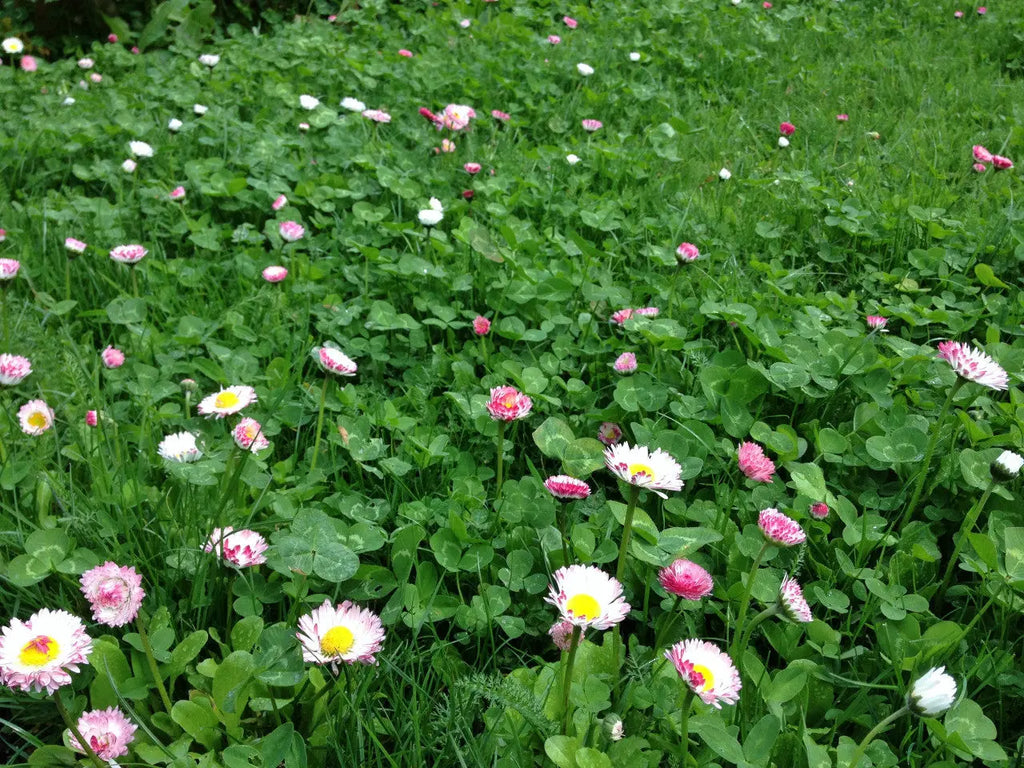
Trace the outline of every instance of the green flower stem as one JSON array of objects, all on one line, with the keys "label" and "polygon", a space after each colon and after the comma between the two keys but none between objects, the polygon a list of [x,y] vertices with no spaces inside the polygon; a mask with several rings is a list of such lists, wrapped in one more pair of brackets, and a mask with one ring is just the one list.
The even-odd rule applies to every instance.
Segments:
[{"label": "green flower stem", "polygon": [[743,654],[757,626],[767,619],[775,615],[780,611],[777,602],[773,604],[756,615],[748,624],[745,631],[744,637],[740,638],[738,652],[738,656],[733,658],[737,658]]},{"label": "green flower stem", "polygon": [[890,725],[905,714],[910,712],[909,706],[904,706],[891,714],[876,725],[864,738],[851,758],[850,762],[846,768],[856,768],[860,760],[863,756],[868,746],[873,739]]},{"label": "green flower stem", "polygon": [[497,423],[498,428],[497,437],[497,456],[495,501],[500,497],[503,480],[503,450],[505,426],[505,422],[500,420]]},{"label": "green flower stem", "polygon": [[640,490],[639,486],[631,485],[627,508],[624,521],[616,570],[616,578],[621,584],[625,573],[626,558],[631,537],[633,519],[634,517]]},{"label": "green flower stem", "polygon": [[489,350],[485,336],[480,336],[478,339],[481,352],[485,368],[489,368]]},{"label": "green flower stem", "polygon": [[742,596],[735,626],[735,639],[730,649],[729,654],[735,664],[740,668],[742,661],[736,653],[741,650],[741,641],[746,615],[749,608],[753,584],[756,574],[764,555],[769,547],[769,541],[765,540],[752,565],[746,585]]},{"label": "green flower stem", "polygon": [[945,592],[949,585],[958,557],[969,535],[972,531],[978,519],[995,487],[997,480],[991,479],[982,496],[965,517],[958,533],[954,550],[949,559],[941,585],[937,593],[940,599],[944,599]]},{"label": "green flower stem", "polygon": [[674,601],[671,609],[669,618],[666,622],[662,630],[656,633],[654,645],[655,652],[660,648],[665,637],[673,627],[678,617],[678,610],[682,600],[682,596],[677,595]]},{"label": "green flower stem", "polygon": [[107,763],[99,758],[90,745],[80,732],[75,721],[70,715],[64,704],[59,691],[53,698],[57,709],[62,718],[92,763],[98,768],[107,768]]},{"label": "green flower stem", "polygon": [[559,528],[562,547],[563,561],[562,565],[567,567],[570,563],[569,556],[569,545],[566,527],[567,509],[565,505],[561,505],[556,512],[557,523]]},{"label": "green flower stem", "polygon": [[315,469],[322,438],[322,430],[325,406],[326,393],[329,377],[325,373],[322,387],[316,429],[316,433],[313,453],[310,470]]},{"label": "green flower stem", "polygon": [[682,768],[687,768],[689,757],[689,739],[688,722],[695,693],[692,688],[684,684],[685,692],[680,715],[680,730],[681,746],[680,753],[681,759],[680,764]]},{"label": "green flower stem", "polygon": [[137,274],[134,266],[129,267],[130,271],[134,298],[139,298],[139,291]]},{"label": "green flower stem", "polygon": [[568,735],[571,720],[570,703],[570,693],[572,677],[572,672],[575,660],[576,653],[580,642],[581,630],[580,626],[574,626],[570,642],[570,647],[565,660],[564,666],[563,689],[563,734]]},{"label": "green flower stem", "polygon": [[896,529],[900,530],[911,520],[923,490],[931,461],[934,454],[943,424],[949,411],[955,396],[966,381],[966,379],[958,378],[950,390],[940,412],[938,419],[934,426],[932,435],[926,451],[911,499]]},{"label": "green flower stem", "polygon": [[172,706],[173,706],[163,682],[156,662],[145,626],[145,620],[141,611],[140,611],[136,618],[136,626],[141,640],[148,665],[158,691],[159,695],[168,714],[171,715]]}]

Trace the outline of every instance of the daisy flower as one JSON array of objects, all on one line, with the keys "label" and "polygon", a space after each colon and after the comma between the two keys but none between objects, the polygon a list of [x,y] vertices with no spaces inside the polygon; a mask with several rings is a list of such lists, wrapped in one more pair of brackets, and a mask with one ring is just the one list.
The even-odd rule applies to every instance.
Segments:
[{"label": "daisy flower", "polygon": [[547,478],[544,482],[545,488],[555,497],[561,499],[573,499],[575,500],[587,498],[592,491],[586,482],[568,475],[555,475]]},{"label": "daisy flower", "polygon": [[503,386],[490,389],[490,399],[486,406],[491,418],[497,421],[508,422],[523,418],[529,414],[532,408],[532,399],[510,386]]},{"label": "daisy flower", "polygon": [[266,563],[266,558],[264,554],[268,548],[268,544],[263,536],[256,532],[248,529],[236,531],[231,527],[214,529],[204,546],[204,552],[214,552],[218,559],[222,558],[239,568],[249,567]]},{"label": "daisy flower", "polygon": [[125,354],[120,350],[109,345],[101,353],[101,358],[104,366],[109,369],[115,369],[121,367],[125,361]]},{"label": "daisy flower", "polygon": [[328,599],[321,606],[299,619],[297,636],[302,647],[303,661],[330,665],[337,672],[339,662],[376,664],[375,654],[380,652],[385,635],[380,619],[377,615],[348,601],[333,607]]},{"label": "daisy flower", "polygon": [[27,435],[40,436],[52,427],[55,416],[53,411],[42,399],[34,399],[24,404],[18,411],[18,417],[21,429]]},{"label": "daisy flower", "polygon": [[145,594],[142,588],[142,577],[132,567],[126,566],[122,567],[113,562],[110,561],[84,572],[80,578],[81,590],[90,603],[94,620],[105,625],[115,627],[123,626],[136,618]]},{"label": "daisy flower", "polygon": [[909,693],[907,703],[918,715],[933,717],[942,713],[949,709],[955,701],[957,693],[956,682],[950,675],[946,674],[944,666],[931,669],[913,683]]},{"label": "daisy flower", "polygon": [[939,358],[946,360],[957,374],[966,379],[983,385],[996,390],[1006,390],[1008,385],[1008,377],[1007,372],[985,353],[977,349],[961,343],[952,341],[945,341],[938,344]]},{"label": "daisy flower", "polygon": [[488,334],[491,328],[491,321],[487,318],[483,316],[476,316],[472,322],[472,326],[475,334],[479,336],[484,336]]},{"label": "daisy flower", "polygon": [[[128,753],[128,746],[133,740],[137,726],[129,721],[119,708],[111,707],[104,710],[95,710],[84,712],[78,720],[77,729],[92,750],[100,759],[109,763]],[[69,747],[84,754],[84,749],[68,728],[66,732]]]},{"label": "daisy flower", "polygon": [[287,277],[288,271],[285,267],[277,265],[273,265],[265,268],[262,272],[262,276],[265,281],[272,283],[280,282]]},{"label": "daisy flower", "polygon": [[772,543],[783,546],[791,546],[803,543],[806,539],[806,534],[798,523],[776,509],[771,508],[763,510],[759,513],[758,524],[764,536]]},{"label": "daisy flower", "polygon": [[1024,463],[1024,458],[1020,454],[1004,449],[993,463],[992,468],[992,473],[1000,479],[1006,480],[1010,480],[1018,476]]},{"label": "daisy flower", "polygon": [[305,229],[299,223],[292,221],[280,222],[279,228],[279,232],[282,239],[288,242],[295,242],[301,239],[305,233]]},{"label": "daisy flower", "polygon": [[131,141],[129,144],[130,151],[135,157],[144,158],[153,157],[154,151],[151,145],[142,141]]},{"label": "daisy flower", "polygon": [[659,582],[668,593],[693,601],[698,600],[709,594],[713,588],[713,579],[709,572],[699,565],[686,559],[678,559],[659,572]]},{"label": "daisy flower", "polygon": [[695,639],[690,639],[677,643],[665,652],[665,658],[672,662],[685,683],[706,703],[721,710],[721,703],[735,704],[738,700],[741,687],[740,676],[730,657],[717,646],[711,643]]},{"label": "daisy flower", "polygon": [[597,438],[600,442],[607,446],[613,445],[619,441],[623,434],[621,428],[618,424],[610,422],[602,422],[598,430]]},{"label": "daisy flower", "polygon": [[26,357],[4,353],[0,355],[0,385],[11,386],[18,384],[32,372],[31,362]]},{"label": "daisy flower", "polygon": [[545,601],[557,607],[561,613],[564,621],[582,628],[608,629],[622,621],[630,612],[630,605],[624,601],[622,584],[595,566],[570,565],[557,570],[554,574],[554,584],[549,587],[550,592]]},{"label": "daisy flower", "polygon": [[50,695],[59,688],[72,682],[70,672],[79,672],[79,665],[87,664],[92,642],[80,618],[65,611],[43,608],[24,622],[16,618],[0,632],[0,683],[25,692],[46,690]]},{"label": "daisy flower", "polygon": [[237,413],[254,402],[258,399],[254,389],[248,386],[236,385],[224,389],[203,399],[197,406],[198,413],[207,417],[212,416],[219,418]]},{"label": "daisy flower", "polygon": [[765,454],[760,445],[747,441],[740,445],[738,451],[738,464],[741,471],[749,478],[758,482],[771,483],[775,472],[775,465]]},{"label": "daisy flower", "polygon": [[0,280],[11,280],[17,275],[20,268],[20,263],[17,259],[3,258],[0,261]]},{"label": "daisy flower", "polygon": [[312,353],[317,360],[321,368],[327,372],[343,376],[352,376],[356,374],[358,368],[356,363],[338,349],[327,346],[313,348]]},{"label": "daisy flower", "polygon": [[784,615],[791,620],[798,623],[808,623],[814,620],[808,604],[803,595],[802,589],[797,581],[787,575],[783,579],[780,589],[779,600]]},{"label": "daisy flower", "polygon": [[637,362],[635,353],[631,352],[624,352],[614,361],[613,368],[616,372],[623,373],[629,373],[634,372],[637,368]]},{"label": "daisy flower", "polygon": [[195,462],[203,455],[196,443],[196,436],[189,432],[183,431],[168,435],[161,441],[158,447],[158,452],[161,457],[169,461],[180,463]]},{"label": "daisy flower", "polygon": [[119,245],[112,249],[109,254],[111,259],[120,263],[132,265],[140,261],[148,254],[148,250],[141,245],[135,244]]},{"label": "daisy flower", "polygon": [[880,330],[884,329],[888,322],[888,319],[883,316],[877,315],[868,315],[866,318],[866,322],[869,328],[873,330]]},{"label": "daisy flower", "polygon": [[74,253],[83,253],[88,246],[85,242],[76,239],[72,237],[67,237],[65,241],[65,248]]},{"label": "daisy flower", "polygon": [[[548,631],[554,645],[563,651],[569,651],[571,646],[571,638],[574,630],[574,626],[571,622],[564,620],[558,620]],[[581,643],[585,635],[585,629],[581,629],[579,640]]]},{"label": "daisy flower", "polygon": [[233,440],[240,449],[256,453],[270,446],[269,440],[263,434],[261,424],[253,418],[243,417],[232,431]]},{"label": "daisy flower", "polygon": [[683,242],[677,247],[676,251],[677,257],[680,263],[692,262],[698,259],[700,254],[698,248],[694,244],[687,242]]},{"label": "daisy flower", "polygon": [[653,453],[645,446],[631,447],[627,442],[607,447],[604,453],[606,467],[621,479],[630,484],[651,490],[663,498],[668,498],[662,490],[679,491],[683,486],[680,466],[671,455],[660,449],[656,449]]}]

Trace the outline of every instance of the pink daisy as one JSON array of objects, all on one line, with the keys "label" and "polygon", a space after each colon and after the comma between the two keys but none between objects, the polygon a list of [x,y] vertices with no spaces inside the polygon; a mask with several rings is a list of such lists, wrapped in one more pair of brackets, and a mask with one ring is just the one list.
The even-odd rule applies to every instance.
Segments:
[{"label": "pink daisy", "polygon": [[772,483],[775,470],[775,465],[765,454],[761,446],[753,442],[747,441],[740,445],[738,451],[738,464],[741,471],[749,478],[758,482]]},{"label": "pink daisy", "polygon": [[826,519],[830,511],[827,504],[823,502],[815,502],[810,505],[809,511],[811,515],[818,519]]},{"label": "pink daisy", "polygon": [[[561,620],[554,623],[547,633],[551,636],[554,645],[563,651],[569,651],[574,627],[572,622],[565,620]],[[584,639],[586,632],[586,628],[581,628],[579,643]]]},{"label": "pink daisy", "polygon": [[113,627],[120,627],[132,621],[136,618],[145,594],[142,588],[142,577],[131,566],[118,566],[115,562],[108,561],[83,573],[80,579],[81,591],[90,603],[94,620],[102,624]]},{"label": "pink daisy", "polygon": [[610,446],[616,444],[622,437],[622,431],[619,425],[611,422],[602,422],[598,430],[598,440],[606,446]]},{"label": "pink daisy", "polygon": [[292,221],[280,222],[279,228],[279,232],[282,239],[288,242],[295,242],[301,239],[305,233],[305,229],[299,223]]},{"label": "pink daisy", "polygon": [[613,362],[613,367],[616,372],[623,373],[629,373],[634,372],[637,368],[637,362],[635,353],[631,352],[624,352]]},{"label": "pink daisy", "polygon": [[379,616],[348,601],[333,607],[328,599],[322,605],[299,619],[297,637],[301,643],[303,660],[319,664],[330,664],[336,672],[339,662],[351,664],[358,662],[365,664],[376,664],[375,656],[381,649],[385,634]]},{"label": "pink daisy", "polygon": [[974,158],[980,162],[989,163],[993,161],[993,156],[983,145],[973,145],[972,150]]},{"label": "pink daisy", "polygon": [[223,559],[239,568],[249,567],[266,563],[266,558],[264,554],[268,548],[268,544],[262,535],[249,529],[235,531],[232,527],[214,528],[204,547],[204,552],[214,552],[218,559]]},{"label": "pink daisy", "polygon": [[808,623],[814,620],[808,604],[803,595],[802,590],[798,582],[792,579],[788,575],[783,578],[780,590],[779,599],[784,614],[791,620],[798,623]]},{"label": "pink daisy", "polygon": [[571,499],[575,500],[587,498],[591,492],[589,485],[583,481],[568,475],[558,475],[549,477],[544,481],[544,485],[553,496],[560,499]]},{"label": "pink daisy", "polygon": [[532,399],[510,386],[503,386],[490,389],[490,400],[485,407],[493,420],[508,422],[523,418],[529,414],[532,409]]},{"label": "pink daisy", "polygon": [[343,376],[354,376],[358,369],[357,364],[345,354],[338,349],[333,347],[324,346],[313,348],[313,354],[322,369],[330,373]]},{"label": "pink daisy", "polygon": [[18,384],[32,372],[32,369],[30,360],[21,356],[4,353],[0,355],[0,385],[11,386]]},{"label": "pink daisy", "polygon": [[477,316],[472,323],[474,333],[480,336],[484,336],[488,334],[491,328],[491,321],[487,318],[483,316]]},{"label": "pink daisy", "polygon": [[780,134],[787,137],[793,135],[796,129],[792,123],[787,121],[780,123],[779,128]]},{"label": "pink daisy", "polygon": [[65,244],[66,249],[75,253],[83,253],[86,249],[88,247],[86,243],[71,237],[66,237]]},{"label": "pink daisy", "polygon": [[679,262],[692,262],[698,259],[700,254],[698,249],[694,244],[687,242],[683,242],[677,247],[676,252]]},{"label": "pink daisy", "polygon": [[949,341],[943,341],[938,344],[938,357],[947,361],[959,376],[996,390],[1006,390],[1008,386],[1008,373],[990,357],[982,351],[959,342]]},{"label": "pink daisy", "polygon": [[265,268],[262,272],[263,279],[271,283],[275,283],[283,281],[288,276],[288,271],[284,266],[274,265]]},{"label": "pink daisy", "polygon": [[20,263],[17,259],[4,258],[0,258],[0,281],[13,279],[17,275],[20,268]]},{"label": "pink daisy", "polygon": [[594,132],[603,127],[603,123],[601,121],[594,119],[585,119],[581,121],[582,128],[588,132]]},{"label": "pink daisy", "polygon": [[109,369],[115,369],[121,367],[125,361],[125,354],[120,350],[109,345],[101,353],[101,358],[104,366]]},{"label": "pink daisy", "polygon": [[882,330],[887,326],[888,319],[883,316],[875,315],[868,315],[866,318],[866,322],[869,327],[874,330]]},{"label": "pink daisy", "polygon": [[765,537],[773,543],[784,546],[792,546],[803,543],[806,539],[806,534],[798,523],[776,509],[771,508],[760,511],[758,519],[758,525]]},{"label": "pink daisy", "polygon": [[661,570],[658,577],[661,585],[669,593],[693,601],[698,600],[711,593],[713,586],[713,579],[709,572],[699,565],[686,559],[677,559],[672,563]]},{"label": "pink daisy", "polygon": [[27,692],[44,690],[51,694],[61,687],[72,683],[70,672],[78,673],[80,665],[87,663],[93,644],[80,618],[65,611],[44,608],[35,613],[26,622],[15,618],[0,633],[0,682],[10,688]]},{"label": "pink daisy", "polygon": [[695,639],[689,639],[675,644],[665,652],[665,658],[672,662],[685,684],[699,696],[702,701],[721,710],[721,703],[736,704],[742,685],[740,676],[730,657],[717,646],[711,643]]},{"label": "pink daisy", "polygon": [[[84,712],[77,721],[76,727],[91,749],[101,760],[111,763],[116,759],[128,753],[128,746],[133,740],[137,726],[129,721],[119,708],[111,707],[104,710],[95,710]],[[69,747],[84,754],[84,749],[68,728],[66,732]]]},{"label": "pink daisy", "polygon": [[128,244],[115,247],[110,252],[110,258],[116,262],[132,265],[137,263],[143,259],[149,252],[141,245],[135,244]]},{"label": "pink daisy", "polygon": [[270,446],[269,440],[263,435],[261,423],[250,417],[242,417],[231,433],[237,446],[241,449],[256,453]]}]

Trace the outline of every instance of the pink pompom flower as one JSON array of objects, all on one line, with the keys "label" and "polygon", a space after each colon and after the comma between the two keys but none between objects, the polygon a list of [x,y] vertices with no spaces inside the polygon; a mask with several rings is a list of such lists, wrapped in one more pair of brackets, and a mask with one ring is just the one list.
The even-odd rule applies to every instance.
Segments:
[{"label": "pink pompom flower", "polygon": [[749,478],[758,482],[771,483],[775,472],[775,465],[765,454],[761,446],[756,443],[748,441],[740,445],[738,451],[738,464],[741,471]]},{"label": "pink pompom flower", "polygon": [[31,73],[36,71],[38,67],[38,63],[34,57],[30,55],[25,55],[20,58],[19,65],[23,71]]},{"label": "pink pompom flower", "polygon": [[841,113],[836,115],[836,122],[847,122],[849,119],[849,115],[845,113]]},{"label": "pink pompom flower", "polygon": [[972,165],[972,170],[977,173],[983,173],[987,170],[987,166],[984,164],[979,162]]},{"label": "pink pompom flower", "polygon": [[121,367],[125,361],[125,354],[120,350],[109,345],[101,353],[101,358],[104,366],[109,369],[115,369]]},{"label": "pink pompom flower", "polygon": [[793,135],[796,129],[794,124],[787,121],[785,121],[779,124],[779,130],[780,134],[787,137]]},{"label": "pink pompom flower", "polygon": [[581,121],[582,128],[588,132],[594,132],[602,128],[604,124],[600,121],[595,119],[585,119]]},{"label": "pink pompom flower", "polygon": [[410,50],[406,49],[398,49],[398,55],[405,58],[412,58],[414,54]]},{"label": "pink pompom flower", "polygon": [[4,258],[0,258],[0,281],[12,280],[18,273],[20,269],[20,263],[17,259]]},{"label": "pink pompom flower", "polygon": [[294,221],[289,220],[279,223],[279,232],[282,239],[288,242],[295,242],[301,239],[305,233],[305,229],[301,225]]},{"label": "pink pompom flower", "polygon": [[249,567],[266,563],[266,558],[264,554],[268,548],[268,544],[262,535],[254,531],[247,529],[236,531],[231,526],[223,528],[215,528],[204,546],[204,552],[214,552],[218,559],[222,558],[236,567],[241,568]]},{"label": "pink pompom flower", "polygon": [[485,336],[490,332],[491,326],[491,321],[487,318],[483,316],[477,316],[472,323],[474,333],[479,336]]},{"label": "pink pompom flower", "polygon": [[959,342],[945,341],[938,344],[938,357],[947,361],[957,374],[965,379],[975,382],[996,390],[1006,390],[1008,386],[1008,373],[990,357],[982,351]]},{"label": "pink pompom flower", "polygon": [[392,118],[390,114],[383,110],[377,109],[368,109],[361,112],[362,116],[374,122],[381,123],[390,123]]},{"label": "pink pompom flower", "polygon": [[989,163],[993,161],[993,156],[983,145],[974,145],[972,148],[972,153],[975,159],[984,163]]},{"label": "pink pompom flower", "polygon": [[696,261],[700,255],[698,248],[694,244],[687,242],[683,242],[677,247],[676,252],[678,260],[682,263],[686,263]]},{"label": "pink pompom flower", "polygon": [[313,348],[313,354],[322,369],[327,372],[342,376],[354,376],[358,369],[357,364],[340,350],[330,346],[323,346]]},{"label": "pink pompom flower", "polygon": [[963,18],[964,14],[961,10],[956,10],[954,13],[954,17],[958,19]]},{"label": "pink pompom flower", "polygon": [[79,665],[88,664],[88,657],[92,649],[92,642],[80,618],[63,610],[52,610],[43,608],[24,621],[15,618],[0,631],[0,684],[25,692],[42,691],[52,694],[60,688],[72,682],[70,672],[79,672]]},{"label": "pink pompom flower", "polygon": [[122,245],[117,246],[111,250],[109,255],[111,259],[120,263],[131,265],[137,264],[140,261],[148,254],[148,250],[141,245],[135,244]]},{"label": "pink pompom flower", "polygon": [[74,253],[83,253],[88,246],[85,242],[76,239],[72,237],[67,237],[65,241],[65,249]]},{"label": "pink pompom flower", "polygon": [[1006,170],[1014,168],[1013,163],[1009,158],[997,155],[992,155],[992,161],[993,165],[996,170]]},{"label": "pink pompom flower", "polygon": [[578,21],[570,16],[563,16],[563,22],[568,28],[572,29],[576,29],[578,25]]},{"label": "pink pompom flower", "polygon": [[32,372],[31,363],[29,359],[22,356],[4,353],[0,355],[0,385],[7,386],[12,386],[18,384]]},{"label": "pink pompom flower", "polygon": [[478,174],[483,167],[478,163],[472,162],[468,162],[464,164],[463,168],[468,174],[473,175]]},{"label": "pink pompom flower", "polygon": [[92,427],[96,427],[98,423],[98,415],[96,410],[88,410],[86,414],[85,421],[87,426]]},{"label": "pink pompom flower", "polygon": [[692,601],[698,600],[711,593],[713,586],[713,579],[709,572],[699,565],[686,559],[677,559],[660,571],[658,578],[661,585],[670,594]]},{"label": "pink pompom flower", "polygon": [[976,9],[977,14],[980,15],[985,15],[987,12],[987,7],[983,6],[981,6]]},{"label": "pink pompom flower", "polygon": [[811,611],[798,582],[787,575],[783,579],[780,590],[779,601],[783,614],[792,621],[799,623],[809,623],[814,620]]},{"label": "pink pompom flower", "polygon": [[511,118],[509,114],[496,109],[491,111],[491,116],[495,119],[505,122],[509,121]]},{"label": "pink pompom flower", "polygon": [[631,352],[625,352],[617,357],[613,364],[613,369],[619,373],[633,373],[637,368],[637,362],[635,353]]},{"label": "pink pompom flower", "polygon": [[287,205],[288,201],[286,196],[282,194],[277,197],[272,204],[271,207],[273,211],[278,211],[286,205]]},{"label": "pink pompom flower", "polygon": [[630,319],[634,314],[634,310],[631,308],[623,308],[613,313],[610,318],[610,321],[618,325],[624,324],[626,320]]},{"label": "pink pompom flower", "polygon": [[[133,740],[137,726],[130,721],[118,707],[110,707],[104,710],[93,710],[84,712],[78,720],[76,726],[78,731],[91,749],[101,760],[112,764],[115,759],[128,753],[128,746]],[[69,729],[66,732],[68,744],[73,750],[84,753],[85,749]]]},{"label": "pink pompom flower", "polygon": [[256,420],[250,417],[243,417],[232,431],[232,436],[236,444],[240,449],[256,453],[269,447],[270,443],[263,433],[261,424]]},{"label": "pink pompom flower", "polygon": [[812,516],[818,519],[823,519],[827,518],[830,510],[827,504],[823,502],[815,502],[810,505],[809,511]]},{"label": "pink pompom flower", "polygon": [[442,125],[450,130],[457,131],[462,130],[468,127],[470,120],[475,118],[476,114],[474,109],[468,105],[452,104],[447,104],[441,115],[441,119]]},{"label": "pink pompom flower", "polygon": [[764,536],[773,543],[783,546],[792,546],[803,543],[806,539],[806,534],[798,523],[773,507],[760,511],[758,519],[758,524]]},{"label": "pink pompom flower", "polygon": [[551,34],[547,38],[547,42],[552,45],[556,45],[561,43],[561,39],[560,36]]},{"label": "pink pompom flower", "polygon": [[[570,650],[572,634],[574,630],[574,626],[572,622],[565,620],[559,620],[552,625],[548,632],[552,639],[553,644],[561,650],[566,651]],[[579,641],[581,643],[586,633],[586,628],[581,628]]]},{"label": "pink pompom flower", "polygon": [[883,330],[886,326],[889,320],[883,316],[877,315],[868,315],[866,318],[866,322],[869,327],[874,330]]},{"label": "pink pompom flower", "polygon": [[145,593],[142,587],[142,577],[131,566],[120,566],[110,560],[87,571],[80,578],[81,590],[90,604],[94,620],[107,626],[120,627],[135,619],[141,606]]},{"label": "pink pompom flower", "polygon": [[288,271],[285,267],[277,265],[273,265],[265,268],[261,273],[264,280],[270,283],[275,283],[283,281],[288,276]]},{"label": "pink pompom flower", "polygon": [[588,484],[581,480],[568,475],[558,475],[549,477],[544,481],[544,485],[553,496],[560,499],[568,499],[577,500],[589,497],[591,490]]},{"label": "pink pompom flower", "polygon": [[486,406],[488,412],[493,420],[507,422],[516,420],[526,417],[532,409],[532,399],[510,386],[502,386],[490,389],[490,398]]}]

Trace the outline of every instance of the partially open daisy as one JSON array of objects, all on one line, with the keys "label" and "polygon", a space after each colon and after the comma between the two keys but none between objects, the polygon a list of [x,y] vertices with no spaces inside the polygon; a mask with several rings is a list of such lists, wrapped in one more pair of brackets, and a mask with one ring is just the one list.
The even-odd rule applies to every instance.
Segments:
[{"label": "partially open daisy", "polygon": [[220,418],[237,413],[257,400],[257,396],[253,387],[236,385],[224,389],[203,399],[197,406],[198,413],[207,417],[212,416],[216,418]]},{"label": "partially open daisy", "polygon": [[202,452],[197,445],[195,434],[185,431],[168,435],[161,441],[158,447],[158,452],[161,457],[169,461],[180,463],[193,462],[201,458]]},{"label": "partially open daisy", "polygon": [[[119,708],[111,707],[104,710],[95,710],[84,712],[78,720],[77,729],[93,751],[100,759],[110,763],[117,758],[127,754],[129,745],[133,740],[137,726],[130,721]],[[84,749],[69,729],[67,735],[69,746],[76,751],[84,752]]]},{"label": "partially open daisy", "polygon": [[659,572],[659,581],[664,589],[671,594],[693,601],[698,600],[709,594],[713,588],[713,578],[707,570],[694,562],[684,559],[677,559]]},{"label": "partially open daisy", "polygon": [[111,561],[84,572],[80,578],[81,590],[91,605],[94,620],[105,625],[115,627],[123,626],[136,618],[145,594],[142,588],[142,577],[131,566],[120,566]]},{"label": "partially open daisy", "polygon": [[30,360],[22,356],[5,353],[0,354],[0,385],[11,386],[18,384],[31,373],[32,369]]},{"label": "partially open daisy", "polygon": [[266,563],[266,558],[264,554],[269,547],[263,535],[248,529],[236,531],[230,526],[224,528],[215,528],[204,546],[204,552],[215,552],[217,556],[240,568],[248,567]]},{"label": "partially open daisy", "polygon": [[78,673],[80,664],[87,664],[92,642],[80,618],[65,611],[43,608],[24,622],[15,618],[0,633],[0,683],[25,692],[45,690],[51,694],[59,688],[72,682],[70,672]]},{"label": "partially open daisy", "polygon": [[665,652],[665,658],[672,662],[685,683],[706,703],[721,710],[721,702],[735,704],[738,700],[741,683],[739,674],[730,657],[713,643],[695,639],[689,639],[677,643]]},{"label": "partially open daisy", "polygon": [[262,432],[262,425],[256,420],[249,417],[243,417],[232,431],[233,438],[237,446],[243,450],[247,450],[253,453],[257,453],[270,445],[269,441]]},{"label": "partially open daisy", "polygon": [[814,619],[798,582],[786,575],[783,579],[780,590],[779,599],[783,614],[792,621],[799,623],[809,623]]},{"label": "partially open daisy", "polygon": [[806,539],[806,534],[798,523],[783,513],[773,508],[763,510],[759,513],[758,524],[766,539],[778,545],[785,546],[792,546],[803,543]]},{"label": "partially open daisy", "polygon": [[913,683],[907,697],[908,705],[920,716],[934,717],[949,709],[956,700],[957,690],[956,682],[945,670],[945,666],[930,669]]},{"label": "partially open daisy", "polygon": [[957,374],[965,379],[978,383],[996,390],[1006,390],[1008,385],[1008,375],[1006,371],[984,352],[959,342],[945,341],[938,344],[939,358],[946,360]]},{"label": "partially open daisy", "polygon": [[348,601],[333,607],[328,599],[321,606],[299,619],[297,636],[302,647],[303,660],[319,664],[330,664],[337,672],[338,662],[376,664],[375,654],[380,651],[385,634],[379,616]]},{"label": "partially open daisy", "polygon": [[558,608],[566,622],[584,628],[607,629],[621,622],[629,613],[630,605],[624,601],[622,583],[594,566],[571,565],[557,570],[554,574],[554,584],[550,586],[550,595],[544,599]]},{"label": "partially open daisy", "polygon": [[18,417],[21,429],[27,435],[40,436],[52,427],[54,420],[54,412],[42,399],[35,399],[27,402],[18,410]]},{"label": "partially open daisy", "polygon": [[738,465],[741,471],[749,478],[758,482],[771,483],[775,472],[775,466],[772,460],[766,456],[762,447],[756,443],[748,441],[741,444],[738,449]]},{"label": "partially open daisy", "polygon": [[584,481],[568,475],[558,475],[549,477],[544,481],[544,485],[551,494],[557,498],[564,499],[583,499],[588,497],[591,492],[589,485]]},{"label": "partially open daisy", "polygon": [[681,477],[681,467],[672,456],[660,449],[655,449],[653,453],[645,446],[631,447],[627,442],[610,446],[604,452],[606,467],[627,483],[651,490],[663,498],[668,498],[662,490],[678,491],[684,486]]},{"label": "partially open daisy", "polygon": [[117,246],[110,251],[110,258],[115,261],[131,265],[135,264],[142,260],[147,254],[148,250],[141,245],[135,244],[122,245]]},{"label": "partially open daisy", "polygon": [[313,348],[313,354],[322,369],[328,372],[343,376],[354,376],[358,369],[357,364],[337,348],[326,346]]},{"label": "partially open daisy", "polygon": [[486,407],[492,419],[507,422],[522,418],[529,414],[532,408],[532,399],[510,386],[503,386],[490,389],[490,399]]}]

